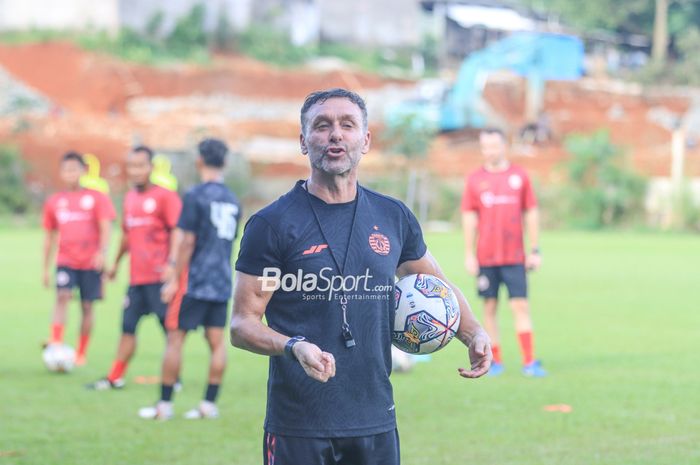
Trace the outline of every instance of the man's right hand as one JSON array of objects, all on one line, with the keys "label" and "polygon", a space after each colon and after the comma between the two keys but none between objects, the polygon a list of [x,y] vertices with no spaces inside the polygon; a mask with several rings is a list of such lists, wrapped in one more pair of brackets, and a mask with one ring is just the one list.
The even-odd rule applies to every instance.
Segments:
[{"label": "man's right hand", "polygon": [[169,281],[165,282],[161,288],[161,292],[160,296],[163,303],[169,304],[172,300],[177,292],[179,288],[178,284],[177,279],[170,279]]},{"label": "man's right hand", "polygon": [[118,267],[116,264],[112,266],[112,268],[107,271],[106,276],[110,281],[114,281],[116,279]]},{"label": "man's right hand", "polygon": [[331,378],[335,376],[336,369],[335,364],[335,360],[332,354],[327,352],[323,352],[319,347],[314,344],[304,341],[302,341],[295,344],[292,349],[295,356],[308,376],[320,382],[325,383]]},{"label": "man's right hand", "polygon": [[166,265],[161,273],[161,281],[163,282],[167,282],[171,280],[176,278],[176,271],[175,267],[171,264],[166,264]]},{"label": "man's right hand", "polygon": [[471,254],[467,254],[465,258],[465,266],[467,273],[473,276],[477,276],[479,271],[479,267],[478,262],[475,256]]},{"label": "man's right hand", "polygon": [[44,287],[47,288],[50,286],[50,275],[48,269],[44,269],[43,272],[42,278],[42,282]]}]

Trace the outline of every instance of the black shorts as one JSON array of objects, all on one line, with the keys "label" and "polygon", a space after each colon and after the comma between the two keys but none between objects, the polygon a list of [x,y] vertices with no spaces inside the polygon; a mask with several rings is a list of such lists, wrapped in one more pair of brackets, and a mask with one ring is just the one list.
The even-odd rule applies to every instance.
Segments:
[{"label": "black shorts", "polygon": [[[201,300],[185,295],[183,299],[176,317],[177,324],[176,328],[184,331],[194,330],[201,326],[206,328],[213,327],[223,328],[226,325],[228,301],[220,302]],[[169,329],[173,329],[169,325]]]},{"label": "black shorts", "polygon": [[165,317],[166,318],[167,305],[160,300],[161,283],[154,284],[134,285],[129,287],[125,298],[122,325],[122,332],[128,334],[134,334],[139,321],[141,317],[152,313],[156,315],[164,328]]},{"label": "black shorts", "polygon": [[483,298],[497,298],[501,283],[505,284],[508,290],[509,298],[527,298],[527,283],[525,266],[521,264],[516,265],[494,266],[480,267],[479,275],[477,279],[477,286],[479,295]]},{"label": "black shorts", "polygon": [[338,438],[308,438],[276,435],[268,432],[264,432],[263,449],[263,465],[400,465],[400,449],[398,431],[396,430],[369,436]]},{"label": "black shorts", "polygon": [[101,272],[94,270],[85,270],[77,269],[61,266],[56,268],[56,288],[63,290],[71,290],[77,286],[79,289],[81,301],[93,301],[102,299],[102,285]]}]

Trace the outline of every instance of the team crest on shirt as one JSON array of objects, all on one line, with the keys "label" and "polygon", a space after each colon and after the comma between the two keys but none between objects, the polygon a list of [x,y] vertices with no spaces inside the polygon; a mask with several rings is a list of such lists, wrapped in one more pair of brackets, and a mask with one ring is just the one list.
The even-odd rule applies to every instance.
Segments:
[{"label": "team crest on shirt", "polygon": [[510,187],[514,190],[517,190],[521,188],[523,184],[523,180],[520,176],[516,174],[513,174],[508,177],[508,183]]},{"label": "team crest on shirt", "polygon": [[89,210],[93,208],[95,203],[95,198],[91,195],[85,195],[81,197],[80,202],[80,207],[84,210]]},{"label": "team crest on shirt", "polygon": [[487,192],[482,192],[480,196],[480,199],[485,208],[491,208],[494,204],[494,194],[489,191],[485,191]]},{"label": "team crest on shirt", "polygon": [[369,245],[372,250],[376,253],[380,255],[385,256],[390,253],[391,247],[388,237],[383,234],[378,232],[375,232],[369,235]]},{"label": "team crest on shirt", "polygon": [[155,199],[149,197],[144,200],[143,205],[142,207],[144,212],[149,214],[154,212],[156,208],[157,204]]}]

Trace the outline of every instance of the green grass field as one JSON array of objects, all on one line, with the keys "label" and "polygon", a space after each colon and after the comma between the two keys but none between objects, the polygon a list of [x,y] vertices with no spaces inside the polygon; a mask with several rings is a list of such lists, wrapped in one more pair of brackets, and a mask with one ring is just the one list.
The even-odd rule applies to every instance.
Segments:
[{"label": "green grass field", "polygon": [[[404,464],[581,465],[700,464],[700,376],[698,350],[700,338],[700,282],[697,268],[700,261],[700,241],[693,235],[556,232],[543,236],[544,268],[530,277],[537,352],[552,376],[541,380],[524,379],[519,373],[519,355],[508,309],[502,306],[501,317],[506,373],[501,377],[472,381],[459,378],[455,369],[465,363],[466,351],[457,341],[409,374],[393,376]],[[156,401],[157,387],[132,382],[137,375],[158,375],[164,339],[153,319],[142,322],[138,352],[128,374],[129,385],[121,392],[87,392],[81,386],[106,374],[116,345],[127,268],[123,266],[119,282],[108,287],[106,300],[99,305],[88,365],[66,376],[47,373],[40,360],[40,342],[47,337],[53,293],[40,287],[40,230],[6,230],[0,232],[0,465],[165,464],[251,465],[261,463],[262,423],[264,417],[267,359],[231,348],[226,380],[219,400],[223,417],[216,421],[189,422],[179,418],[169,422],[147,422],[136,417],[137,409]],[[208,358],[200,333],[191,335],[184,361],[184,390],[174,398],[178,415],[195,405],[203,394]],[[472,281],[462,270],[462,243],[458,234],[428,235],[429,246],[453,281],[460,285],[480,315]],[[77,334],[78,309],[72,305],[66,339],[73,345]],[[543,406],[564,403],[574,407],[571,413],[545,412]]]}]

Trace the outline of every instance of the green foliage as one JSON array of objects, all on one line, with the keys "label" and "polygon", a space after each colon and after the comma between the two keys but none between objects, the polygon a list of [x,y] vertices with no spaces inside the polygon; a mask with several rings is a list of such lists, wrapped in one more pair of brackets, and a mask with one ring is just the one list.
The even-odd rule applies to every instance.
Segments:
[{"label": "green foliage", "polygon": [[590,135],[570,135],[565,142],[565,147],[572,156],[566,167],[570,183],[565,190],[564,200],[568,208],[569,221],[573,227],[596,228],[617,225],[634,220],[643,210],[643,202],[646,189],[646,180],[633,172],[625,163],[624,153],[617,147],[611,143],[608,132],[602,130]]},{"label": "green foliage", "polygon": [[611,31],[646,33],[650,33],[653,27],[654,5],[654,0],[627,0],[623,2],[612,2],[608,0],[590,0],[583,2],[577,2],[569,0],[520,0],[523,4],[542,12],[546,12],[560,18],[564,22],[582,31],[589,31],[593,29],[603,29]]},{"label": "green foliage", "polygon": [[[460,224],[461,214],[459,209],[462,190],[462,183],[448,183],[431,173],[426,173],[422,183],[419,182],[417,188],[424,187],[420,195],[425,195],[428,206],[428,216],[424,220],[450,222],[457,228]],[[408,172],[394,172],[390,175],[368,177],[362,178],[364,186],[395,198],[405,199],[409,176]],[[414,205],[414,212],[419,213]]]},{"label": "green foliage", "polygon": [[[520,0],[522,4],[560,18],[564,22],[584,34],[593,30],[603,30],[615,33],[629,33],[644,34],[652,41],[655,16],[656,0],[627,0],[623,2],[611,2],[607,0],[592,0],[584,2],[573,2],[569,0]],[[697,26],[700,22],[700,2],[696,0],[668,0],[668,27],[670,59],[668,63],[650,63],[643,69],[629,77],[650,84],[665,83],[669,84],[700,85],[700,59],[696,52],[700,46],[700,39],[697,32]]]},{"label": "green foliage", "polygon": [[254,58],[282,66],[292,66],[301,64],[312,56],[312,49],[305,47],[297,47],[292,44],[286,34],[280,31],[274,30],[267,26],[259,25],[253,25],[241,34],[238,39],[238,45],[239,51]]},{"label": "green foliage", "polygon": [[78,44],[86,49],[109,53],[129,61],[148,64],[160,64],[178,61],[189,61],[201,63],[205,63],[209,60],[208,43],[208,36],[204,28],[205,8],[203,4],[195,4],[189,12],[178,20],[170,33],[163,37],[162,28],[164,14],[160,11],[156,12],[149,20],[143,34],[128,28],[124,28],[114,37],[103,32],[90,34],[84,34],[75,38]]},{"label": "green foliage", "polygon": [[31,204],[31,200],[29,192],[25,184],[25,167],[18,150],[15,147],[6,145],[0,145],[0,213],[22,214],[28,211]]},{"label": "green foliage", "polygon": [[429,219],[449,222],[455,225],[461,226],[461,216],[460,205],[463,186],[461,182],[456,185],[449,184],[444,182],[438,176],[432,175],[427,184],[427,190],[430,196],[431,201],[429,211]]},{"label": "green foliage", "polygon": [[11,45],[17,45],[29,43],[41,43],[56,40],[65,39],[73,34],[62,31],[49,30],[32,28],[31,29],[11,31],[6,31],[0,32],[0,43]]},{"label": "green foliage", "polygon": [[78,44],[85,49],[112,54],[128,61],[152,65],[157,65],[183,61],[202,63],[208,63],[209,55],[207,48],[199,46],[173,48],[168,44],[167,40],[153,39],[140,34],[133,30],[126,28],[121,30],[115,38],[103,33],[81,36],[77,40]]},{"label": "green foliage", "polygon": [[420,52],[424,60],[426,72],[433,73],[437,72],[439,67],[439,57],[440,49],[438,40],[432,35],[425,35],[421,43]]},{"label": "green foliage", "polygon": [[696,26],[691,26],[677,34],[677,38],[675,43],[676,57],[666,63],[658,63],[651,61],[641,70],[629,76],[644,84],[651,85],[661,84],[695,86],[700,85],[700,55],[696,52],[700,47],[700,28]]},{"label": "green foliage", "polygon": [[425,169],[424,161],[427,157],[431,143],[436,133],[436,129],[430,125],[416,113],[407,113],[397,117],[387,129],[383,135],[389,152],[403,156],[408,160],[407,168],[403,175],[406,179],[406,193],[401,195],[409,209],[414,209],[417,202],[418,217],[420,221],[427,221],[434,190],[427,186],[432,184],[429,171]]},{"label": "green foliage", "polygon": [[670,0],[669,5],[668,18],[669,32],[673,37],[677,37],[684,32],[700,23],[700,3],[696,0]]},{"label": "green foliage", "polygon": [[429,124],[418,113],[407,113],[398,117],[386,130],[383,137],[388,146],[390,152],[402,155],[409,159],[426,159],[431,144],[438,130]]},{"label": "green foliage", "polygon": [[334,42],[322,41],[315,45],[296,46],[291,43],[287,33],[262,24],[254,24],[236,38],[236,47],[241,53],[263,61],[284,67],[299,66],[314,57],[323,56],[331,56],[340,58],[367,72],[382,74],[400,74],[410,70],[411,65],[410,50],[398,51],[353,46]]},{"label": "green foliage", "polygon": [[228,52],[234,51],[236,39],[232,24],[230,22],[226,14],[218,14],[217,22],[214,32],[213,30],[212,44],[215,49],[219,51]]},{"label": "green foliage", "polygon": [[678,197],[674,199],[673,212],[674,210],[674,227],[681,230],[687,230],[700,232],[700,203],[694,195],[690,185],[686,182],[682,187]]},{"label": "green foliage", "polygon": [[189,56],[193,50],[205,49],[207,45],[207,35],[204,29],[204,22],[206,10],[203,4],[196,4],[191,9],[189,13],[178,20],[175,25],[172,31],[167,37],[165,42],[168,49],[178,56]]},{"label": "green foliage", "polygon": [[321,42],[319,45],[316,54],[320,56],[331,56],[338,57],[357,66],[365,71],[385,75],[407,73],[411,68],[411,50],[396,50],[360,47],[334,42]]},{"label": "green foliage", "polygon": [[670,67],[666,72],[671,75],[672,82],[684,85],[700,85],[700,56],[697,52],[700,48],[700,28],[695,25],[688,28],[678,35],[677,46],[679,58],[675,64]]},{"label": "green foliage", "polygon": [[406,180],[404,176],[399,176],[394,173],[390,175],[365,177],[361,180],[363,185],[368,188],[389,196],[397,198],[402,198],[405,194],[406,184]]},{"label": "green foliage", "polygon": [[[236,51],[254,58],[283,67],[300,66],[311,58],[319,56],[336,56],[366,71],[387,75],[406,75],[411,68],[411,50],[394,50],[362,47],[322,41],[318,44],[299,46],[292,45],[287,32],[270,26],[283,12],[282,7],[271,9],[268,13],[269,21],[252,25],[244,32],[236,34],[226,15],[219,13],[214,31],[208,32],[203,28],[206,10],[204,4],[198,3],[192,7],[188,14],[179,19],[171,32],[166,34],[163,30],[164,14],[159,10],[148,20],[143,32],[123,27],[115,36],[102,31],[92,31],[80,33],[69,31],[35,30],[0,33],[0,43],[18,44],[56,40],[70,40],[87,49],[111,54],[126,60],[146,64],[161,64],[179,61],[206,63],[210,60],[209,47],[226,52]],[[434,62],[435,44],[426,42],[423,52],[429,65]]]},{"label": "green foliage", "polygon": [[253,180],[251,174],[251,168],[249,163],[243,155],[239,153],[233,152],[228,155],[226,164],[225,175],[225,184],[236,194],[239,199],[245,199],[251,191]]},{"label": "green foliage", "polygon": [[165,17],[164,12],[159,10],[149,19],[145,28],[145,33],[148,38],[154,40],[160,37],[162,25]]}]

